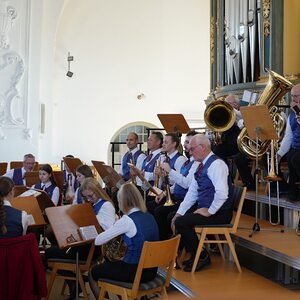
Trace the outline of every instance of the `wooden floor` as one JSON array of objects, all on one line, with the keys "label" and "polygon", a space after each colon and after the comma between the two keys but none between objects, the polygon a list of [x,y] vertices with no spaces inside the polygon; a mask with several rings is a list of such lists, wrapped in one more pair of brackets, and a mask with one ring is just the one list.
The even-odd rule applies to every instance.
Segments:
[{"label": "wooden floor", "polygon": [[[244,268],[242,274],[238,273],[234,264],[230,262],[224,262],[219,255],[212,255],[212,265],[192,275],[181,270],[174,270],[174,277],[190,288],[196,294],[195,299],[212,300],[222,299],[223,300],[236,300],[234,299],[251,300],[255,299],[257,300],[264,299],[279,300],[286,299],[293,300],[300,299],[300,290],[290,290],[252,272]],[[60,292],[62,284],[61,280],[57,280],[53,289],[53,292],[50,299],[55,300],[66,299],[68,296],[61,296]],[[186,299],[185,297],[172,291],[170,294],[170,299]],[[90,292],[89,299],[94,299],[94,298]]]}]

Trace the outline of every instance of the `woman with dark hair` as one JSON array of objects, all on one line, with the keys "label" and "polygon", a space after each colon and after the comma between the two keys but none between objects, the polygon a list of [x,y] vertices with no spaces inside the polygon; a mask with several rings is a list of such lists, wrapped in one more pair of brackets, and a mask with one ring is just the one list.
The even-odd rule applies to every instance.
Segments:
[{"label": "woman with dark hair", "polygon": [[[118,192],[118,200],[120,209],[123,213],[122,217],[114,223],[114,225],[98,235],[95,240],[95,245],[102,245],[121,234],[128,248],[123,260],[113,262],[109,261],[105,261],[101,264],[94,265],[91,269],[89,275],[90,286],[96,298],[98,298],[99,290],[97,282],[101,278],[109,279],[126,282],[133,282],[135,277],[144,242],[145,241],[155,241],[159,240],[158,227],[154,218],[151,214],[146,211],[146,207],[143,199],[136,186],[131,183],[124,183]],[[157,268],[144,269],[142,276],[142,282],[150,281],[155,278],[157,272]]]},{"label": "woman with dark hair", "polygon": [[76,169],[76,177],[78,184],[79,182],[79,187],[76,188],[74,199],[72,203],[73,204],[79,204],[83,202],[83,199],[80,190],[80,186],[86,177],[87,178],[92,178],[94,177],[91,169],[88,165],[79,165]]},{"label": "woman with dark hair", "polygon": [[0,238],[17,237],[26,234],[28,223],[28,216],[25,211],[21,211],[12,207],[10,203],[14,195],[13,196],[14,181],[8,177],[2,176],[0,178]]},{"label": "woman with dark hair", "polygon": [[59,190],[53,176],[53,172],[52,167],[48,164],[43,164],[45,165],[41,165],[39,171],[39,175],[40,183],[34,185],[32,188],[36,189],[43,190],[47,193],[49,197],[56,206],[58,205],[60,195]]}]

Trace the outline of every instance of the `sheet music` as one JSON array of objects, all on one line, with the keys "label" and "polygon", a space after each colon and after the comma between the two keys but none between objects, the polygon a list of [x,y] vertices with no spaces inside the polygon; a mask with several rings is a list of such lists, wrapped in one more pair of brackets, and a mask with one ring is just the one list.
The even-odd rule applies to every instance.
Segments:
[{"label": "sheet music", "polygon": [[79,230],[81,237],[85,240],[95,239],[96,238],[98,234],[95,226],[93,225],[88,226],[80,227]]},{"label": "sheet music", "polygon": [[32,196],[36,197],[40,195],[41,193],[39,191],[31,189],[28,190],[19,195],[19,197],[23,197]]},{"label": "sheet music", "polygon": [[35,222],[34,218],[32,214],[28,214],[27,216],[28,220],[28,225],[34,225],[35,223]]}]

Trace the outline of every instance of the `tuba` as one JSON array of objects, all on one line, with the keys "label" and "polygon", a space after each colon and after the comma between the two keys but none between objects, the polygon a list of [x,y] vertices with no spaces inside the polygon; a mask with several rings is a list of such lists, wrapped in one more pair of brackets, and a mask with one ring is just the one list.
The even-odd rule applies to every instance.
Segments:
[{"label": "tuba", "polygon": [[[286,124],[285,118],[281,116],[279,109],[275,106],[278,102],[280,98],[284,96],[292,87],[292,83],[280,75],[271,70],[268,70],[269,76],[268,82],[257,103],[259,105],[266,105],[269,109],[269,111],[277,133],[280,141],[282,138],[285,130]],[[248,136],[247,129],[243,128],[240,133],[238,137],[237,142],[239,148],[241,152],[245,153],[249,158],[255,159],[256,155],[256,141],[252,139]],[[259,140],[258,147],[258,158],[262,157],[267,151],[271,141],[267,140],[263,142]]]},{"label": "tuba", "polygon": [[210,103],[206,108],[204,114],[204,120],[206,124],[210,129],[214,131],[215,135],[215,140],[216,144],[222,144],[221,134],[226,131],[230,129],[234,124],[236,120],[234,109],[231,105],[223,100],[217,100]]}]

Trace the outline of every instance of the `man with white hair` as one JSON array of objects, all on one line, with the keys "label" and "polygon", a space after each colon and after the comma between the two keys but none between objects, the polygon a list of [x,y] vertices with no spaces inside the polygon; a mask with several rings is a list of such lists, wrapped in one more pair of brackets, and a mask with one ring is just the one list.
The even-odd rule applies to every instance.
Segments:
[{"label": "man with white hair", "polygon": [[[229,190],[228,167],[224,161],[216,156],[212,151],[209,139],[204,134],[196,134],[190,141],[190,153],[196,161],[200,162],[199,166],[195,174],[189,189],[184,199],[172,220],[172,225],[175,225],[175,229],[181,236],[181,245],[191,254],[191,258],[185,262],[184,272],[191,272],[199,241],[194,229],[195,225],[226,224],[231,222],[233,205],[232,200],[228,198]],[[196,271],[200,270],[205,266],[210,264],[210,258],[207,251],[203,249],[196,267]]]}]

